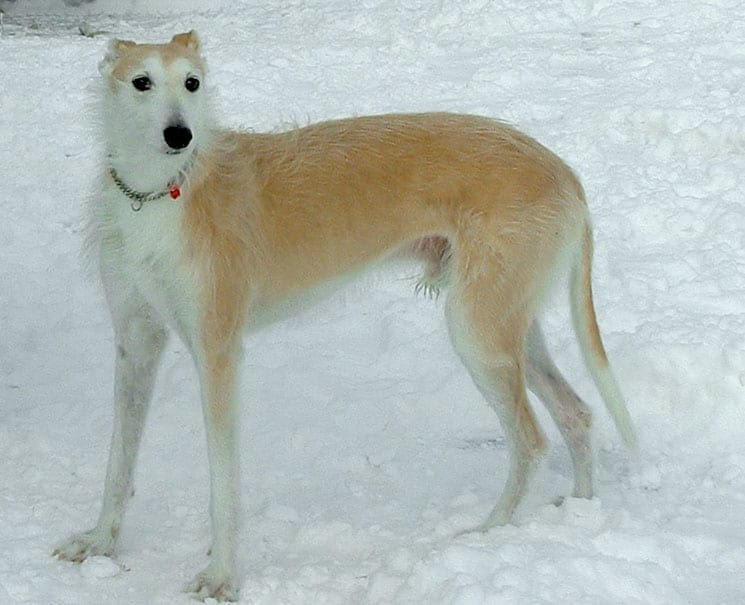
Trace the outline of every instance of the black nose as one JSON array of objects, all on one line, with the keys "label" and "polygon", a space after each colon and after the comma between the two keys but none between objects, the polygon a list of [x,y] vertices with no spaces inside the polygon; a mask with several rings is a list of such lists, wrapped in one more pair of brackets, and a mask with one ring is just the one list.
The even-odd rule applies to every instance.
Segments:
[{"label": "black nose", "polygon": [[170,126],[164,129],[163,134],[165,141],[170,148],[177,150],[186,148],[189,144],[192,138],[192,133],[189,128],[182,126]]}]

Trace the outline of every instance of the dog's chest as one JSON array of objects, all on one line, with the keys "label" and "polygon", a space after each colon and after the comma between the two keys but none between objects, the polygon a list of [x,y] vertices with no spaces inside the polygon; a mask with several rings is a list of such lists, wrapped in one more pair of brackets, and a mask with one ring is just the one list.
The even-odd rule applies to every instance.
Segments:
[{"label": "dog's chest", "polygon": [[179,203],[164,200],[150,203],[137,212],[119,207],[115,217],[121,240],[119,253],[122,270],[126,277],[158,312],[164,321],[173,324],[191,323],[185,314],[190,314],[196,298],[192,276],[192,272],[188,270],[185,258],[181,227],[181,207]]}]

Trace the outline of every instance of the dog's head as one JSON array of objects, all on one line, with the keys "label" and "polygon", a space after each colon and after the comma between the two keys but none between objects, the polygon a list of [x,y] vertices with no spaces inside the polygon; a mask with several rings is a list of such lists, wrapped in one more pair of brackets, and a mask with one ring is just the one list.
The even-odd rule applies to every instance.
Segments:
[{"label": "dog's head", "polygon": [[196,33],[192,31],[174,36],[167,44],[139,44],[130,41],[113,40],[99,68],[106,81],[105,104],[105,118],[108,150],[111,155],[123,159],[138,157],[141,164],[153,162],[161,166],[165,163],[183,164],[190,154],[204,142],[209,133],[209,114],[204,88],[207,67],[199,53],[200,44]]}]

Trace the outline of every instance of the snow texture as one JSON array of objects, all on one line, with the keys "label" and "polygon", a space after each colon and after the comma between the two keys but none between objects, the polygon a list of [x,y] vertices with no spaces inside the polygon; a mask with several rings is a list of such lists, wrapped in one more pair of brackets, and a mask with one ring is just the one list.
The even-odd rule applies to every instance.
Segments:
[{"label": "snow texture", "polygon": [[462,0],[458,2],[371,0],[188,3],[102,0],[74,8],[57,0],[5,2],[0,49],[0,402],[0,604],[171,604],[191,602],[181,589],[204,562],[209,544],[207,463],[196,377],[184,346],[173,338],[161,370],[131,502],[114,559],[96,557],[79,566],[54,560],[50,551],[70,533],[92,526],[98,513],[112,422],[112,333],[100,288],[81,262],[86,202],[100,165],[101,146],[96,115],[97,66],[110,36],[157,42],[194,27],[202,36],[218,117],[224,125],[268,130],[330,118],[394,111],[446,110],[490,115],[512,122],[562,155],[579,172],[587,190],[596,235],[595,292],[601,330],[642,440],[638,460],[624,450],[592,386],[571,333],[565,293],[558,287],[545,314],[546,335],[565,373],[595,410],[598,499],[551,502],[571,490],[570,457],[544,410],[538,414],[553,445],[514,524],[485,534],[460,533],[484,520],[505,480],[507,452],[501,430],[449,347],[440,302],[414,296],[414,266],[378,270],[314,308],[247,338],[242,389],[242,467],[241,602],[263,604],[735,604],[745,602],[745,190],[745,7],[737,0],[647,2],[642,0]]}]

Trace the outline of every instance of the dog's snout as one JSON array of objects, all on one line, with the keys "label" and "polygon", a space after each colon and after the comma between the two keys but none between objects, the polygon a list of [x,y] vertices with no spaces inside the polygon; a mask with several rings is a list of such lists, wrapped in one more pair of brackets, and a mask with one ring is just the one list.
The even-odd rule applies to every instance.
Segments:
[{"label": "dog's snout", "polygon": [[184,126],[170,126],[165,128],[163,132],[164,139],[166,143],[171,149],[178,150],[186,148],[192,140],[192,133],[190,129]]}]

